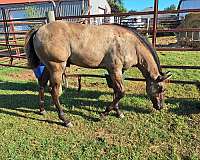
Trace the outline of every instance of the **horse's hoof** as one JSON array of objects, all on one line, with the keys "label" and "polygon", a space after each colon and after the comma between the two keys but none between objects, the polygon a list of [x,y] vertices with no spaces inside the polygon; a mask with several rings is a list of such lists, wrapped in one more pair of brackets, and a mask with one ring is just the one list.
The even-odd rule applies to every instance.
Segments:
[{"label": "horse's hoof", "polygon": [[47,113],[46,110],[45,110],[38,112],[42,115],[45,115]]},{"label": "horse's hoof", "polygon": [[64,126],[69,128],[74,126],[73,125],[71,122],[67,122],[69,123],[64,123]]},{"label": "horse's hoof", "polygon": [[122,118],[121,119],[125,117],[123,113],[120,113],[118,116],[118,118]]}]

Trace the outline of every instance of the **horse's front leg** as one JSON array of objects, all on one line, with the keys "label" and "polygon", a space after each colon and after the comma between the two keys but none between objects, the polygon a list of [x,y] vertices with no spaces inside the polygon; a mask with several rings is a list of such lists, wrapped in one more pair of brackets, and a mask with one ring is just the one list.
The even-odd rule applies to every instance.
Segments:
[{"label": "horse's front leg", "polygon": [[[114,111],[116,112],[117,116],[117,117],[122,118],[124,117],[124,114],[120,111],[119,106],[119,102],[115,104],[117,105],[114,106]],[[116,93],[117,94],[116,92],[114,95],[114,97],[117,97]],[[122,95],[122,97],[123,97],[123,96]]]}]

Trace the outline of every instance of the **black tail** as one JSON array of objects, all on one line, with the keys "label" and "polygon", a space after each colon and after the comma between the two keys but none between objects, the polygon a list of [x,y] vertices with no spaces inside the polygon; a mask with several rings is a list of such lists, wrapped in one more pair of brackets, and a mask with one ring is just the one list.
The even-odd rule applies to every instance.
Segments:
[{"label": "black tail", "polygon": [[30,30],[26,36],[25,41],[25,51],[28,61],[28,66],[32,68],[32,69],[37,67],[40,63],[40,61],[35,51],[33,43],[33,37],[36,33],[37,31],[36,29],[32,29],[31,32]]}]

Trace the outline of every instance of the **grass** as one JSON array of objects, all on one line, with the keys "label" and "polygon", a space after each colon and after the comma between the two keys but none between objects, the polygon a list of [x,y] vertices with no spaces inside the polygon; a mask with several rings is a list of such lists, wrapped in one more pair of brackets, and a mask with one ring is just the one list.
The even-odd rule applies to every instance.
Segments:
[{"label": "grass", "polygon": [[[157,159],[188,159],[195,160],[200,159],[200,99],[199,92],[195,86],[189,85],[183,85],[167,84],[165,107],[162,111],[155,111],[145,92],[145,86],[143,82],[126,82],[127,95],[121,101],[121,109],[125,114],[125,119],[120,119],[116,118],[114,113],[108,116],[106,120],[102,121],[99,120],[99,113],[112,101],[112,91],[106,87],[106,83],[104,79],[84,78],[82,83],[83,87],[80,93],[76,92],[75,79],[70,79],[70,88],[64,90],[61,99],[66,115],[73,123],[75,127],[69,128],[65,128],[58,119],[55,107],[52,104],[50,95],[46,92],[46,104],[47,114],[43,116],[37,114],[38,108],[37,84],[32,77],[27,79],[27,74],[32,74],[31,71],[20,69],[2,67],[0,70],[0,131],[1,135],[0,140],[0,159],[75,159],[148,159],[152,160]],[[200,53],[188,52],[162,52],[159,54],[162,64],[181,65],[199,65],[200,57]],[[173,74],[173,79],[200,80],[200,71],[194,70],[170,70]],[[91,70],[72,67],[69,72],[104,74],[105,70]],[[137,69],[133,69],[126,72],[126,76],[141,76]]]}]

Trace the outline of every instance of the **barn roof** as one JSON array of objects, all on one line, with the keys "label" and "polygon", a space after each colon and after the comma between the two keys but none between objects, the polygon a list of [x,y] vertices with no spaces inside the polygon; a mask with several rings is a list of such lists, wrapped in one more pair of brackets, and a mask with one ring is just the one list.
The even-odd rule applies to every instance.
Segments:
[{"label": "barn roof", "polygon": [[[0,5],[16,4],[25,3],[32,3],[39,2],[43,2],[52,1],[50,0],[8,0],[10,1],[6,0],[0,0]],[[55,0],[53,1],[57,1],[59,0]]]}]

